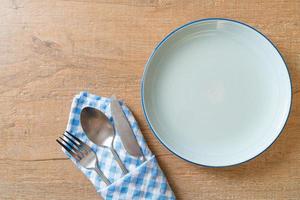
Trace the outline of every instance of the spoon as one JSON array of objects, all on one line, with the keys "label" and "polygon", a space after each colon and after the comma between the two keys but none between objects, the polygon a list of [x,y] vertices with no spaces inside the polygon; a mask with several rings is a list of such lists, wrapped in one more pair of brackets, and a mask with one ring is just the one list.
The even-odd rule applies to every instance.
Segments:
[{"label": "spoon", "polygon": [[120,159],[116,151],[114,150],[113,143],[115,136],[115,132],[114,128],[109,120],[105,114],[99,110],[91,107],[86,107],[81,111],[80,118],[81,124],[84,131],[89,139],[96,144],[100,146],[105,148],[109,148],[112,153],[114,158],[117,162],[123,173],[124,174],[128,173],[128,171]]}]

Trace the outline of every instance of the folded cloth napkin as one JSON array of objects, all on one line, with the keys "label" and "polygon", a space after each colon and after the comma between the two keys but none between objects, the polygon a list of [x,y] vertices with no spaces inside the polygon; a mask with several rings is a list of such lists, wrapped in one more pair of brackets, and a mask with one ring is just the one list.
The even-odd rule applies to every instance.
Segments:
[{"label": "folded cloth napkin", "polygon": [[96,189],[97,193],[101,195],[105,199],[109,200],[114,199],[122,200],[129,199],[157,199],[161,200],[176,199],[167,181],[154,156],[149,149],[143,137],[135,119],[130,111],[123,102],[120,102],[123,110],[132,128],[139,145],[146,159],[145,162],[128,154],[124,148],[117,132],[114,142],[114,147],[120,158],[129,171],[124,177],[121,170],[114,159],[109,149],[100,147],[91,142],[87,137],[82,129],[80,122],[80,113],[83,108],[88,106],[96,108],[103,111],[113,124],[113,121],[111,115],[110,105],[111,99],[98,96],[85,92],[81,92],[80,94],[75,96],[72,103],[67,130],[87,144],[95,151],[99,159],[99,166],[103,172],[111,182],[112,184],[107,187],[95,171],[85,169],[72,157],[65,151],[64,152],[85,175],[92,183]]}]

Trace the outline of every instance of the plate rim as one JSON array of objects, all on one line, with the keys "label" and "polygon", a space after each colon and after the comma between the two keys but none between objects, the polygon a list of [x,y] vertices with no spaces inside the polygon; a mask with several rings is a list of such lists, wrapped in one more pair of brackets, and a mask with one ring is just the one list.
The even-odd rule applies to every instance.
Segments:
[{"label": "plate rim", "polygon": [[[155,47],[147,61],[144,66],[144,70],[142,75],[140,92],[141,96],[141,100],[142,108],[147,123],[151,131],[161,144],[169,151],[174,155],[183,160],[198,166],[201,166],[211,168],[221,168],[237,166],[243,164],[252,160],[256,158],[268,150],[278,139],[283,132],[289,119],[291,112],[293,100],[293,92],[292,94],[293,89],[291,77],[289,69],[285,60],[279,50],[268,37],[259,31],[255,28],[243,22],[227,18],[204,18],[202,19],[194,20],[180,26],[174,29],[165,36]],[[288,75],[290,84],[290,94],[291,92],[289,110],[283,126],[276,137],[271,144],[262,151],[256,155],[244,161],[235,164],[225,165],[209,165],[198,163],[183,157],[179,155],[175,152],[170,149],[158,136],[151,123],[146,112],[144,100],[144,81],[147,70],[150,62],[158,49],[174,34],[178,31],[190,25],[201,22],[208,21],[212,21],[215,20],[219,20],[232,22],[240,25],[245,26],[253,30],[267,40],[279,54],[287,70]]]}]

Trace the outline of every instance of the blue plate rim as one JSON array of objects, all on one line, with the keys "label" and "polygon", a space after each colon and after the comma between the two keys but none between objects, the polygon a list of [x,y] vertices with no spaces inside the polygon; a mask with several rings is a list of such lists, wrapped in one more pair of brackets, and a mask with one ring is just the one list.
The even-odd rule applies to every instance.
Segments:
[{"label": "blue plate rim", "polygon": [[[293,100],[293,92],[292,94],[293,89],[291,77],[290,72],[289,70],[286,62],[279,50],[268,37],[259,31],[255,28],[243,22],[227,18],[202,18],[204,19],[200,19],[189,22],[176,28],[164,37],[164,39],[159,42],[154,49],[151,54],[149,58],[144,66],[144,69],[141,81],[141,99],[142,109],[147,123],[150,128],[151,131],[161,144],[173,154],[183,160],[193,164],[196,165],[211,168],[221,168],[237,166],[250,161],[256,158],[268,150],[278,139],[282,133],[285,128],[291,113],[292,104]],[[211,165],[207,165],[195,162],[191,160],[185,158],[179,155],[175,152],[170,149],[158,136],[158,135],[152,126],[147,115],[144,102],[144,80],[146,72],[150,62],[158,49],[175,33],[180,30],[190,25],[201,22],[208,21],[212,21],[215,20],[220,20],[233,22],[247,27],[250,28],[255,31],[266,39],[273,46],[280,56],[282,60],[283,61],[288,73],[290,84],[291,95],[290,98],[290,105],[288,114],[284,124],[278,135],[270,145],[261,152],[251,158],[248,159],[242,162],[230,165],[217,166]]]}]

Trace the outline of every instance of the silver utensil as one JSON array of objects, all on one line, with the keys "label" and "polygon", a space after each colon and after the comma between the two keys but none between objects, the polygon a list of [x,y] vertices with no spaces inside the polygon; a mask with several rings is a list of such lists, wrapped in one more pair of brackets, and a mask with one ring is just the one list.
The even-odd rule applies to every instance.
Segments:
[{"label": "silver utensil", "polygon": [[66,131],[67,134],[64,133],[63,136],[56,140],[65,150],[69,152],[71,156],[77,160],[80,164],[81,165],[87,169],[94,170],[97,172],[97,173],[105,183],[108,187],[111,183],[106,177],[101,170],[98,164],[98,159],[96,153],[86,144],[81,141],[81,140],[70,133]]},{"label": "silver utensil", "polygon": [[80,118],[81,124],[84,131],[89,139],[96,144],[102,147],[109,148],[118,164],[120,167],[123,173],[124,174],[128,173],[128,171],[120,159],[116,151],[114,150],[113,143],[115,136],[115,132],[114,128],[109,120],[104,113],[103,114],[100,110],[90,107],[86,107],[81,111]]},{"label": "silver utensil", "polygon": [[111,109],[113,119],[115,128],[119,135],[123,144],[123,145],[127,152],[133,156],[138,157],[142,157],[143,161],[145,161],[145,158],[142,152],[131,127],[124,113],[123,112],[122,108],[115,96],[112,96]]}]

